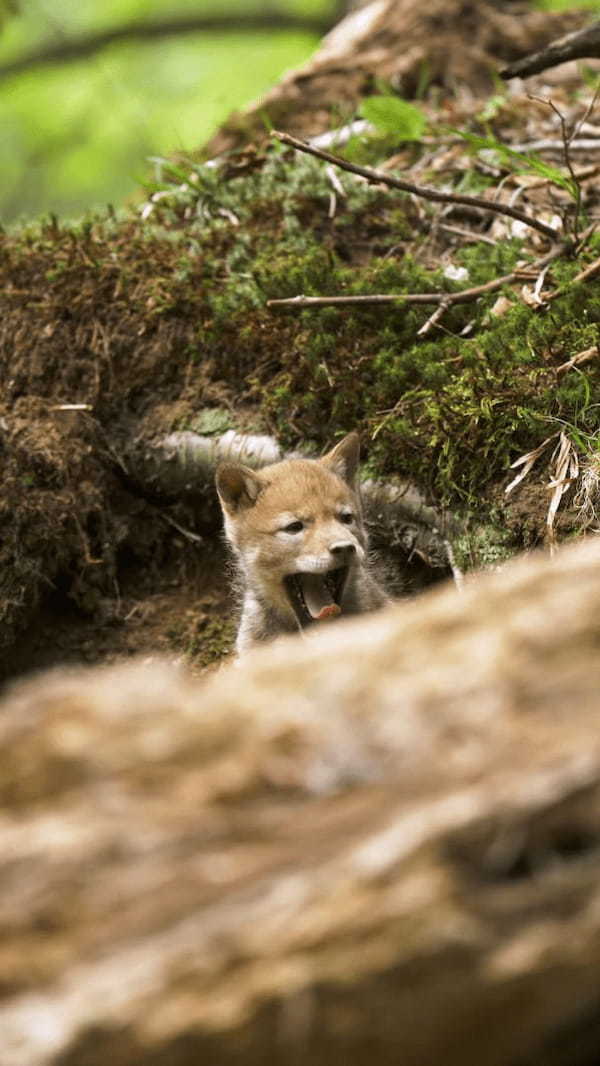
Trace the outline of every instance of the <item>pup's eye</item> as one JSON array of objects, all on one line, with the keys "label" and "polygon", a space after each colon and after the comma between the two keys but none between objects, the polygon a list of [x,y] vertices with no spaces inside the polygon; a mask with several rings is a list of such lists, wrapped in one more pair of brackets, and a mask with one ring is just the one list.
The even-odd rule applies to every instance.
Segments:
[{"label": "pup's eye", "polygon": [[345,524],[351,524],[354,520],[354,513],[347,511],[349,512],[344,512],[340,513],[339,517],[341,522]]},{"label": "pup's eye", "polygon": [[302,531],[304,527],[304,523],[300,520],[296,520],[283,527],[284,532],[293,534],[298,533]]}]

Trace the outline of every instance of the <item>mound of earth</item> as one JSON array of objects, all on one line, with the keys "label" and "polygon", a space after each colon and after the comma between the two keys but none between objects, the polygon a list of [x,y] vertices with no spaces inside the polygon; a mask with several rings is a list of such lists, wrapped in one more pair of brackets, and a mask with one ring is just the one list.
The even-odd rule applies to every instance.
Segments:
[{"label": "mound of earth", "polygon": [[377,91],[378,84],[387,83],[404,98],[413,98],[434,87],[451,98],[460,89],[480,98],[494,91],[497,68],[536,51],[563,33],[580,28],[590,16],[583,12],[551,13],[532,9],[529,3],[516,0],[435,0],[425,5],[419,0],[374,0],[363,4],[326,36],[317,52],[304,66],[287,74],[271,91],[242,113],[233,114],[210,141],[206,151],[213,155],[245,145],[251,139],[258,143],[264,140],[271,125],[300,137],[311,137],[330,129],[333,109],[342,117],[351,118],[363,98]]},{"label": "mound of earth", "polygon": [[[420,201],[344,175],[337,187],[322,164],[264,145],[250,145],[260,109],[224,126],[207,151],[243,146],[212,165],[174,163],[146,192],[142,208],[103,212],[72,225],[51,218],[0,236],[1,313],[0,318],[0,631],[2,680],[55,661],[106,661],[160,648],[203,669],[229,650],[235,626],[214,491],[208,479],[192,478],[176,491],[142,475],[139,457],[175,430],[210,436],[230,429],[273,434],[286,450],[302,445],[314,454],[354,427],[362,432],[370,476],[409,479],[429,503],[474,515],[477,536],[458,545],[467,566],[489,563],[542,539],[548,500],[544,476],[511,508],[502,501],[509,463],[548,436],[547,416],[585,425],[598,385],[597,364],[556,379],[564,361],[595,343],[600,306],[589,287],[572,279],[600,253],[592,236],[577,260],[565,258],[543,277],[561,296],[542,314],[509,286],[502,315],[494,297],[451,309],[434,336],[419,340],[428,308],[280,314],[266,308],[268,298],[327,292],[429,291],[454,287],[457,268],[479,285],[541,255],[545,245],[483,212],[429,210]],[[477,182],[492,196],[499,185],[538,215],[571,210],[565,191],[477,160],[446,129],[449,121],[490,129],[510,143],[548,133],[553,113],[517,91],[480,121],[489,67],[514,59],[582,21],[578,16],[550,16],[513,4],[434,3],[427,8],[378,0],[340,24],[308,66],[284,79],[265,102],[272,121],[298,134],[328,128],[375,88],[376,75],[410,95],[427,59],[422,105],[432,132],[418,145],[375,138],[360,148],[370,159],[451,186]],[[598,207],[592,163],[578,155],[584,206],[592,218]],[[579,120],[588,104],[558,80],[552,92],[567,114]],[[424,571],[429,564],[394,530],[393,558]],[[536,282],[525,274],[523,288]]]}]

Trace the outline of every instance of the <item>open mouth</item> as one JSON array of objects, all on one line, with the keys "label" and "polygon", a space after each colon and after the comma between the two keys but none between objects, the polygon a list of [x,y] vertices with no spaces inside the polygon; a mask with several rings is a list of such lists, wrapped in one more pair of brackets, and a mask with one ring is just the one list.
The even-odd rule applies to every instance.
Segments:
[{"label": "open mouth", "polygon": [[288,575],[284,578],[284,583],[289,600],[300,625],[304,627],[315,622],[335,617],[341,613],[341,599],[348,572],[348,567],[340,567],[320,574],[312,573],[296,573]]}]

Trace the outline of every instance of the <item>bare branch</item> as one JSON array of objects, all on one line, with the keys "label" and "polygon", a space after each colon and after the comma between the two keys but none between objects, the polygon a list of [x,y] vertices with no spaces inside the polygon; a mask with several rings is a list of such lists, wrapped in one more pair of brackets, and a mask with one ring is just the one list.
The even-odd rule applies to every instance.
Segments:
[{"label": "bare branch", "polygon": [[[580,283],[586,281],[595,276],[600,272],[600,258],[598,258],[572,278],[569,283],[570,285]],[[560,288],[548,294],[544,297],[543,304],[545,305],[563,295],[565,288]]]},{"label": "bare branch", "polygon": [[[542,98],[531,95],[531,99],[550,107],[554,113],[559,119],[565,164],[572,182],[575,193],[575,210],[573,222],[573,236],[576,242],[579,238],[578,232],[582,198],[582,189],[573,165],[570,150],[578,126],[574,125],[570,133],[568,132],[564,115],[551,98]],[[586,115],[591,112],[597,96],[595,91],[592,102],[587,110]]]},{"label": "bare branch", "polygon": [[[440,292],[409,294],[380,294],[333,296],[307,296],[301,295],[293,297],[268,300],[266,306],[270,308],[287,307],[299,310],[329,306],[343,306],[354,305],[363,306],[383,304],[400,304],[443,305],[444,311],[452,305],[473,302],[481,296],[494,292],[523,278],[524,274],[523,269],[509,273],[482,285],[454,292]],[[526,276],[530,277],[531,273],[536,274],[556,259],[566,254],[570,246],[564,243],[553,248],[547,255],[533,263],[527,270]]]},{"label": "bare branch", "polygon": [[445,232],[459,236],[469,243],[485,243],[497,248],[498,241],[484,234],[464,228],[460,226],[443,223],[439,223],[439,229]]},{"label": "bare branch", "polygon": [[580,366],[596,358],[600,355],[600,350],[597,345],[577,353],[567,361],[556,368],[557,377],[561,377],[572,368]]},{"label": "bare branch", "polygon": [[444,301],[440,302],[436,308],[417,332],[417,336],[425,336],[430,332],[438,325],[450,304],[449,300]]},{"label": "bare branch", "polygon": [[588,28],[567,35],[554,41],[545,48],[531,55],[516,61],[500,71],[500,76],[506,80],[517,76],[526,77],[551,68],[569,60],[587,58],[600,58],[600,21],[596,21]]},{"label": "bare branch", "polygon": [[483,198],[460,194],[443,192],[432,187],[418,185],[393,176],[383,171],[354,164],[281,131],[272,131],[272,136],[281,142],[301,151],[365,178],[371,182],[384,184],[433,202],[458,204],[511,217],[542,233],[554,241],[560,239],[560,233],[551,226],[528,214],[508,205],[487,200]]},{"label": "bare branch", "polygon": [[[527,153],[545,151],[563,153],[564,147],[562,139],[541,138],[533,141],[516,143],[511,145],[512,152]],[[584,152],[597,151],[600,146],[600,139],[597,137],[589,137],[587,138],[579,138],[570,142],[570,149],[573,151],[580,151]],[[543,179],[547,182],[549,179]]]},{"label": "bare branch", "polygon": [[137,19],[101,30],[46,44],[10,61],[0,65],[0,81],[36,68],[81,60],[111,45],[128,41],[150,42],[168,37],[194,33],[230,33],[290,30],[312,33],[321,36],[331,28],[331,21],[324,18],[296,15],[291,12],[268,10],[231,14],[202,14],[167,18],[150,21]]},{"label": "bare branch", "polygon": [[596,275],[600,272],[600,257],[590,264],[572,279],[572,283],[578,283],[587,280]]},{"label": "bare branch", "polygon": [[600,93],[600,84],[598,84],[586,109],[580,120],[574,126],[571,135],[570,140],[571,144],[579,134],[591,116],[597,104]]}]

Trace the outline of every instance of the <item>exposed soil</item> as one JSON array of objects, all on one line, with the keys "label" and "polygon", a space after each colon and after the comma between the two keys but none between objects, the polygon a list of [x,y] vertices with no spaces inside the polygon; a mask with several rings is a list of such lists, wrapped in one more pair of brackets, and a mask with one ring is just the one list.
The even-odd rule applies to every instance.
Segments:
[{"label": "exposed soil", "polygon": [[234,611],[227,579],[227,564],[219,548],[194,552],[186,549],[181,538],[174,535],[170,545],[172,560],[159,571],[138,563],[130,566],[125,559],[119,569],[122,581],[113,599],[106,599],[89,613],[79,608],[58,577],[54,591],[43,599],[30,624],[17,640],[0,671],[0,680],[62,664],[69,665],[119,662],[138,655],[150,658],[166,654],[170,659],[183,660],[194,675],[204,673],[231,650],[234,632]]},{"label": "exposed soil", "polygon": [[377,84],[388,83],[404,98],[413,98],[422,92],[424,76],[429,86],[451,97],[459,84],[481,98],[491,93],[496,87],[493,73],[501,60],[503,65],[539,49],[554,38],[581,27],[590,16],[580,12],[554,13],[535,10],[524,0],[431,0],[424,6],[421,0],[404,0],[372,6],[339,26],[325,38],[321,47],[307,64],[285,76],[278,85],[243,113],[234,113],[212,139],[206,150],[210,156],[245,145],[251,137],[258,144],[268,136],[269,125],[305,138],[330,129],[332,108],[343,118],[352,115],[362,99],[376,91]]},{"label": "exposed soil", "polygon": [[[216,533],[216,507],[197,500],[184,504],[146,497],[130,477],[119,453],[147,413],[150,421],[168,406],[173,420],[189,403],[223,402],[227,390],[223,382],[212,388],[210,365],[193,374],[190,353],[183,364],[178,352],[188,344],[203,303],[176,309],[167,322],[151,314],[158,297],[156,277],[174,264],[161,262],[162,241],[135,248],[133,226],[124,226],[107,259],[105,244],[88,232],[46,230],[29,247],[5,241],[3,266],[8,277],[3,325],[5,403],[0,420],[3,462],[0,520],[5,531],[0,546],[6,574],[4,646],[11,649],[0,667],[0,677],[59,661],[96,661],[150,650],[190,651],[196,628],[205,625],[217,597],[223,607],[228,583],[223,575],[223,556],[214,539],[200,545],[180,533],[172,523]],[[193,603],[199,608],[194,625],[182,622],[186,608]],[[13,647],[13,624],[21,631],[26,620],[26,632]],[[32,307],[31,294],[38,290],[37,307]],[[33,329],[27,316],[31,310],[36,317]],[[130,338],[138,338],[134,353]]]}]

